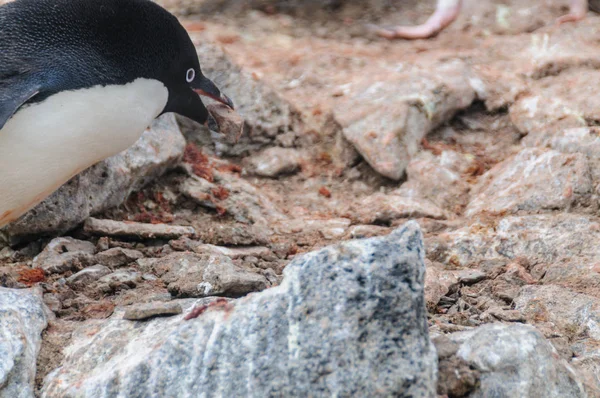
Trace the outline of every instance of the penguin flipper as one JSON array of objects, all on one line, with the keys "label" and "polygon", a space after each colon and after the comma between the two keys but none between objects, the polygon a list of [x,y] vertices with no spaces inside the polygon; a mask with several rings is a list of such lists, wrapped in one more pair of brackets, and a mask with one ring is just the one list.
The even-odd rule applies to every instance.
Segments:
[{"label": "penguin flipper", "polygon": [[25,79],[19,79],[20,78],[16,77],[5,79],[0,79],[0,131],[9,119],[29,100],[39,94],[41,87],[39,84],[31,84]]}]

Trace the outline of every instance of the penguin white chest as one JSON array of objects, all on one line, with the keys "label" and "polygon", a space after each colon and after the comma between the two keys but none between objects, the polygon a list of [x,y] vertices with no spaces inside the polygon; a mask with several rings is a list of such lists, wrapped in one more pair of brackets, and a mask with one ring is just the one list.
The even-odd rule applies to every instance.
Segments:
[{"label": "penguin white chest", "polygon": [[39,203],[75,175],[94,164],[126,149],[138,140],[144,131],[163,110],[168,100],[168,90],[160,81],[147,79],[138,79],[126,85],[99,86],[79,90],[62,92],[52,96],[41,102],[23,108],[12,117],[0,131],[0,227],[13,221]]}]

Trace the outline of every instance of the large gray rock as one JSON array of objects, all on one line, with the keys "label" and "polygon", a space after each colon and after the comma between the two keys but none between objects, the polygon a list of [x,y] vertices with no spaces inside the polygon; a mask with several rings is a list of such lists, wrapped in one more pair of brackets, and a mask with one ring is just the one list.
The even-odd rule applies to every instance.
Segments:
[{"label": "large gray rock", "polygon": [[472,331],[457,333],[449,336],[451,340],[460,344],[457,355],[480,372],[480,387],[468,396],[472,398],[485,397],[504,397],[508,398],[533,397],[555,398],[572,397],[586,397],[583,385],[574,371],[565,361],[559,358],[557,352],[538,330],[528,325],[515,325],[492,324],[483,326]]},{"label": "large gray rock", "polygon": [[384,176],[396,180],[401,180],[410,160],[419,152],[422,139],[433,129],[451,118],[456,112],[469,106],[476,97],[470,78],[471,70],[460,60],[436,65],[433,72],[418,71],[400,74],[394,74],[387,71],[378,71],[379,75],[365,74],[369,78],[353,87],[353,93],[335,109],[335,118],[343,130],[345,138],[355,146],[358,151],[375,170]]},{"label": "large gray rock", "polygon": [[474,191],[475,197],[468,206],[465,213],[468,217],[483,212],[495,214],[515,213],[519,211],[537,212],[543,210],[566,209],[577,207],[590,207],[595,192],[589,163],[584,155],[578,153],[572,154],[566,154],[555,151],[536,148],[526,148],[514,157],[498,164],[483,176]]},{"label": "large gray rock", "polygon": [[34,382],[36,371],[36,359],[41,347],[41,333],[48,325],[41,292],[35,289],[19,290],[8,289],[0,287],[0,398],[28,398],[34,396]]},{"label": "large gray rock", "polygon": [[361,397],[392,396],[435,397],[437,357],[428,335],[423,289],[424,266],[422,236],[416,223],[409,224],[385,237],[339,244],[298,258],[286,268],[284,280],[280,286],[249,296],[234,303],[211,307],[195,319],[185,322],[180,316],[141,323],[122,320],[119,310],[109,321],[89,323],[76,332],[63,364],[46,378],[42,396],[97,397],[136,396],[141,397],[253,396],[257,397],[278,396],[320,396]]},{"label": "large gray rock", "polygon": [[44,201],[15,222],[7,226],[5,232],[12,243],[17,243],[20,239],[41,234],[55,235],[75,227],[91,215],[122,204],[131,192],[140,188],[178,163],[183,154],[186,144],[173,115],[169,114],[157,119],[136,144],[127,150],[88,169],[75,177]]}]

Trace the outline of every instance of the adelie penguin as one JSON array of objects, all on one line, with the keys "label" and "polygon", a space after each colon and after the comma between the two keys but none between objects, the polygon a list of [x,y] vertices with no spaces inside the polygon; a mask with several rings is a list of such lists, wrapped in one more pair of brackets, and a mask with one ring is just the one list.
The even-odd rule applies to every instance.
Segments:
[{"label": "adelie penguin", "polygon": [[94,164],[126,149],[136,142],[155,118],[163,113],[174,112],[203,124],[207,122],[208,113],[199,96],[208,96],[233,108],[233,104],[202,72],[195,48],[187,33],[174,16],[150,0],[16,0],[0,7],[0,227],[10,223],[39,203],[75,175]]}]

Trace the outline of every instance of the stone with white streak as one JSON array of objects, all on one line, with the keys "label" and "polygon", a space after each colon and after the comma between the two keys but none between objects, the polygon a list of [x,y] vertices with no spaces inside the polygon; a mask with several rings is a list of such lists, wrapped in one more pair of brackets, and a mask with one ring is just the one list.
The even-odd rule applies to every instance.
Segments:
[{"label": "stone with white streak", "polygon": [[0,398],[27,398],[34,397],[34,383],[36,372],[36,359],[41,347],[42,339],[41,335],[47,324],[47,318],[41,292],[36,289],[18,290],[8,289],[0,287]]},{"label": "stone with white streak", "polygon": [[225,255],[213,252],[212,254],[198,254],[186,252],[176,252],[162,258],[154,259],[142,259],[137,261],[142,271],[156,275],[166,284],[169,291],[173,296],[182,297],[202,297],[218,295],[236,297],[267,288],[269,284],[263,275],[244,269],[234,264],[231,259]]}]

